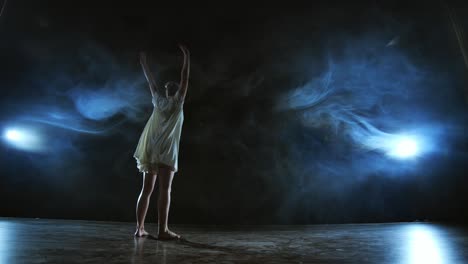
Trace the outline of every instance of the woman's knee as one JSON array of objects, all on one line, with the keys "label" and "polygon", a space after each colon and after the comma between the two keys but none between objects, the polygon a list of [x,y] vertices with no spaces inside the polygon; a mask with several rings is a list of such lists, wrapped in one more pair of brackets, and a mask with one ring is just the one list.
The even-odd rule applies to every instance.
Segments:
[{"label": "woman's knee", "polygon": [[144,187],[143,185],[142,194],[144,196],[149,196],[147,197],[151,196],[151,193],[152,195],[154,189],[154,185],[150,185],[150,186],[145,185]]},{"label": "woman's knee", "polygon": [[160,183],[159,184],[159,191],[163,193],[170,193],[171,191],[172,179],[161,179]]},{"label": "woman's knee", "polygon": [[144,182],[143,184],[142,191],[142,195],[146,196],[150,196],[152,193],[153,192],[156,179],[156,174],[145,174]]},{"label": "woman's knee", "polygon": [[172,181],[174,176],[174,172],[171,168],[165,167],[160,167],[159,170],[159,189],[161,192],[165,192],[170,193],[171,189]]},{"label": "woman's knee", "polygon": [[162,193],[169,193],[171,192],[171,188],[170,184],[168,185],[162,185],[159,187],[160,189],[159,191]]}]

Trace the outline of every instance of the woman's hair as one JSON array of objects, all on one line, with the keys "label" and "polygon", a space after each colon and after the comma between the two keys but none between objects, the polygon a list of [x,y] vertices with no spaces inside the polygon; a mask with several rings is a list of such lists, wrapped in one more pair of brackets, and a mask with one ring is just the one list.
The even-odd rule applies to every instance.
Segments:
[{"label": "woman's hair", "polygon": [[179,89],[179,84],[175,82],[171,81],[168,81],[164,86],[167,91],[168,95],[170,96],[174,96],[177,92]]}]

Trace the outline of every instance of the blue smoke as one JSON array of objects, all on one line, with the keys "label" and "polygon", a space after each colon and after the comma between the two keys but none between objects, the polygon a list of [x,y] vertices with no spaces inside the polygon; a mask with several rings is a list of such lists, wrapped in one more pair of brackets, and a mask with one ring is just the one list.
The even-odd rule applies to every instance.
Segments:
[{"label": "blue smoke", "polygon": [[72,88],[62,94],[58,89],[54,91],[49,91],[48,97],[38,98],[34,101],[19,101],[9,106],[10,116],[15,116],[15,121],[10,122],[37,123],[59,128],[75,132],[89,134],[107,134],[115,130],[118,126],[127,121],[139,122],[147,118],[148,114],[144,111],[146,106],[151,105],[151,96],[142,82],[138,79],[133,81],[114,81],[103,87],[91,86],[86,87],[82,86]]},{"label": "blue smoke", "polygon": [[128,118],[132,120],[138,120],[142,118],[142,107],[151,101],[146,90],[143,88],[146,88],[144,84],[140,83],[137,84],[129,82],[122,81],[111,85],[107,85],[101,88],[99,87],[85,88],[79,87],[72,89],[69,93],[70,98],[72,99],[78,112],[85,118],[98,121],[108,119],[118,114],[123,114]]},{"label": "blue smoke", "polygon": [[326,129],[330,133],[337,134],[349,139],[359,149],[369,151],[376,151],[391,154],[402,137],[410,137],[415,138],[414,144],[418,144],[418,150],[424,152],[435,151],[437,138],[443,129],[443,125],[439,122],[422,118],[429,111],[420,103],[429,86],[434,86],[434,77],[427,67],[420,66],[411,61],[410,57],[402,51],[396,45],[385,45],[389,41],[372,37],[364,37],[340,43],[347,43],[327,52],[323,70],[317,77],[313,77],[284,95],[277,103],[277,111],[293,111],[297,113],[304,126],[313,129]]},{"label": "blue smoke", "polygon": [[[138,63],[137,54],[130,54],[135,61],[135,65],[128,65],[128,61],[124,63],[119,62],[117,58],[104,49],[93,43],[88,43],[80,46],[78,54],[68,54],[61,52],[57,54],[45,53],[33,54],[35,59],[48,67],[35,67],[20,83],[17,96],[10,98],[2,104],[6,120],[2,120],[2,128],[7,129],[14,126],[23,127],[40,128],[48,133],[35,133],[44,142],[43,146],[44,150],[52,148],[52,141],[55,149],[68,148],[73,148],[73,138],[80,134],[99,135],[109,135],[113,133],[119,133],[122,125],[128,121],[138,123],[148,118],[149,114],[148,108],[152,106],[150,93],[141,71],[132,71]],[[36,93],[32,96],[25,97],[23,93],[30,94],[31,86]],[[57,60],[46,61],[51,57]]]},{"label": "blue smoke", "polygon": [[32,123],[37,123],[59,128],[79,133],[92,134],[103,134],[108,133],[118,126],[120,124],[124,122],[124,120],[110,123],[106,122],[106,123],[93,122],[82,117],[80,114],[65,108],[61,108],[56,106],[37,106],[34,108],[34,114],[29,114],[17,117],[17,121]]}]

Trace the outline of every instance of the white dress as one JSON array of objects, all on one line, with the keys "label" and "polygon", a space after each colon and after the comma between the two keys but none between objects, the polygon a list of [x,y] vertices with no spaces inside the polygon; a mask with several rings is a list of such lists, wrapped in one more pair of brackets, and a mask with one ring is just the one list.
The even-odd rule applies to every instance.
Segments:
[{"label": "white dress", "polygon": [[176,173],[178,169],[178,155],[181,132],[184,119],[183,110],[183,100],[178,91],[175,96],[168,98],[161,96],[155,94],[152,100],[154,107],[152,114],[147,122],[145,127],[141,135],[134,154],[139,171],[147,173],[156,170],[158,165],[166,165],[171,167]]}]

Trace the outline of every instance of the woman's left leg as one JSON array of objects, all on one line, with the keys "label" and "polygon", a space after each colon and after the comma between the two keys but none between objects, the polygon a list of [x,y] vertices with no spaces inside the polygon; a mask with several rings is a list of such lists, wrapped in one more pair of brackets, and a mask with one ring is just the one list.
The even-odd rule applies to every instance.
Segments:
[{"label": "woman's left leg", "polygon": [[158,171],[159,181],[159,188],[158,211],[159,231],[158,238],[163,240],[168,239],[177,239],[181,237],[168,229],[168,218],[170,206],[171,198],[171,189],[172,181],[174,176],[174,172],[171,167],[161,166]]}]

